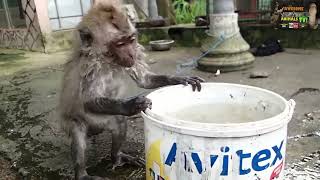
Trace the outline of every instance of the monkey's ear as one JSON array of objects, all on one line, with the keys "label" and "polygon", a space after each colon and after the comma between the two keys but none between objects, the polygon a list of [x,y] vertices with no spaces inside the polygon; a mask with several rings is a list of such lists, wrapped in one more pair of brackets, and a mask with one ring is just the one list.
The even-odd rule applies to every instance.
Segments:
[{"label": "monkey's ear", "polygon": [[92,44],[93,40],[93,38],[90,30],[86,27],[79,29],[79,32],[81,41],[81,45],[84,46],[90,46]]}]

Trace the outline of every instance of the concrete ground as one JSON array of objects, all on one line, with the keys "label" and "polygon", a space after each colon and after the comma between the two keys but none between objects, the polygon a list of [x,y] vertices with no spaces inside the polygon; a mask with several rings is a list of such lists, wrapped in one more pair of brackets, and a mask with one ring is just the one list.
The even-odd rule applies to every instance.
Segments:
[{"label": "concrete ground", "polygon": [[[62,52],[49,55],[12,50],[0,50],[0,169],[0,179],[20,179],[25,176],[29,179],[71,179],[72,169],[70,161],[69,143],[65,136],[59,129],[56,110],[59,94],[60,84],[63,73],[62,65],[68,57],[69,52]],[[286,52],[267,57],[257,58],[253,68],[248,70],[223,74],[217,77],[212,73],[207,73],[196,70],[185,71],[185,74],[197,75],[211,82],[225,82],[252,85],[275,91],[288,99],[292,96],[297,101],[296,111],[288,129],[289,137],[287,149],[287,155],[286,178],[291,179],[320,179],[320,82],[320,51],[288,49]],[[108,131],[90,139],[88,172],[97,175],[109,177],[115,179],[144,179],[144,168],[128,167],[121,168],[114,171],[110,170],[111,164],[109,156],[110,138]],[[150,65],[155,72],[166,74],[176,74],[176,63],[184,62],[200,53],[197,48],[180,48],[165,52],[148,52],[151,58]],[[144,157],[144,145],[143,122],[140,117],[131,117],[129,120],[128,141],[125,145],[125,151]],[[250,79],[249,76],[252,71],[261,71],[270,73],[270,77],[263,79]],[[127,94],[135,94],[143,90],[135,87],[133,83],[128,86],[134,88]]]}]

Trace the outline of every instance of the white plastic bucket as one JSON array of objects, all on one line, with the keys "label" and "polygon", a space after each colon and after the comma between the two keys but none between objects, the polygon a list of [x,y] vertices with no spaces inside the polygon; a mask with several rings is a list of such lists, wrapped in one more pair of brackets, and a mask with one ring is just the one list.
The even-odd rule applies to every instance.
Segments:
[{"label": "white plastic bucket", "polygon": [[270,91],[259,88],[241,85],[220,83],[203,83],[201,92],[192,92],[191,87],[181,85],[162,88],[153,92],[147,96],[153,101],[152,110],[148,109],[142,114],[145,124],[146,173],[146,180],[260,180],[283,179],[287,132],[287,124],[291,120],[295,104],[293,100],[287,101],[281,96]]}]

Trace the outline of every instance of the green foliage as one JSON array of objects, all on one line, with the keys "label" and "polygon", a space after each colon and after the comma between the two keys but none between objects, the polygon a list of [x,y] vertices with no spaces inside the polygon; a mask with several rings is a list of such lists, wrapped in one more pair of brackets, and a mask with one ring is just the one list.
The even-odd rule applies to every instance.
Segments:
[{"label": "green foliage", "polygon": [[195,21],[195,17],[198,16],[205,15],[206,13],[206,0],[196,0],[192,3],[186,2],[186,0],[174,0],[173,5],[175,9],[176,20],[178,24],[189,23],[191,23]]},{"label": "green foliage", "polygon": [[139,37],[139,43],[144,44],[142,45],[146,45],[150,40],[150,38],[145,34],[141,34]]}]

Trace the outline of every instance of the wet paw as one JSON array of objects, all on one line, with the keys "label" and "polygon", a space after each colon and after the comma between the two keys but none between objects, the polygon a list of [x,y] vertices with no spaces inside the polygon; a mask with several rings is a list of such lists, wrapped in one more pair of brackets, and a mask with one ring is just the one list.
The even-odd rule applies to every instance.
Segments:
[{"label": "wet paw", "polygon": [[133,116],[131,115],[135,115],[141,112],[142,111],[147,110],[145,109],[150,108],[151,110],[152,104],[151,100],[147,98],[144,96],[138,96],[129,101],[128,106],[126,109],[130,109],[128,115]]},{"label": "wet paw", "polygon": [[201,83],[205,81],[205,80],[199,77],[174,77],[173,80],[174,84],[179,84],[188,85],[188,84],[192,86],[192,90],[194,91],[198,90],[200,93],[201,89]]}]

